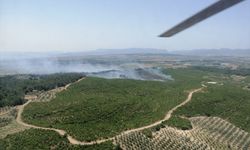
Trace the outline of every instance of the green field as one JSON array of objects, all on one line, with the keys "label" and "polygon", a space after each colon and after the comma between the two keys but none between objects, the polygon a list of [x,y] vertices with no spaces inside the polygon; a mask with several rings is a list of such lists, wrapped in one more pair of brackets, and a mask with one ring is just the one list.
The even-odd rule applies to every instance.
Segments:
[{"label": "green field", "polygon": [[250,132],[250,92],[246,90],[243,90],[242,87],[236,86],[233,84],[228,83],[224,83],[224,85],[214,85],[209,86],[205,93],[200,93],[194,94],[192,101],[183,107],[177,110],[175,114],[178,115],[183,115],[188,117],[197,116],[217,116],[227,120],[235,125],[248,132]]},{"label": "green field", "polygon": [[24,120],[29,123],[40,126],[57,128],[66,130],[68,134],[72,135],[76,139],[88,141],[114,136],[125,130],[139,127],[150,124],[163,118],[166,112],[184,100],[187,95],[187,91],[201,86],[202,76],[205,74],[201,71],[186,69],[168,70],[168,72],[176,79],[173,81],[162,82],[148,81],[124,80],[114,79],[116,80],[111,80],[96,78],[88,78],[72,86],[66,91],[59,93],[56,98],[49,102],[39,103],[32,103],[27,106],[23,114]]},{"label": "green field", "polygon": [[162,123],[164,125],[166,125],[172,127],[176,127],[177,129],[186,130],[192,129],[192,126],[189,120],[176,116],[172,116],[170,119]]},{"label": "green field", "polygon": [[[250,133],[250,117],[249,119],[250,113],[250,94],[249,90],[245,88],[248,85],[250,85],[250,76],[243,76],[233,77],[231,73],[225,72],[220,71],[216,72],[216,69],[211,71],[204,68],[203,69],[199,68],[199,70],[202,70],[206,72],[205,80],[206,79],[211,81],[215,81],[219,84],[213,85],[206,84],[209,86],[204,92],[196,93],[194,95],[191,102],[180,108],[174,113],[174,117],[178,118],[178,116],[194,117],[195,116],[217,116],[229,121],[238,127]],[[180,120],[176,121],[176,120],[171,119],[165,124],[172,126],[180,128],[186,128],[186,120]],[[236,74],[240,74],[242,72],[236,73]],[[205,84],[207,82],[202,82]]]},{"label": "green field", "polygon": [[30,129],[25,131],[11,135],[10,135],[3,139],[0,139],[0,150],[7,150],[5,149],[12,150],[23,150],[46,149],[63,150],[61,149],[74,150],[81,150],[79,149],[86,150],[111,150],[115,148],[111,142],[104,143],[99,145],[85,146],[79,146],[71,145],[66,138],[59,135],[55,132],[35,129]]},{"label": "green field", "polygon": [[[176,110],[171,118],[167,121],[156,127],[151,129],[151,131],[157,131],[165,127],[165,125],[178,128],[179,129],[191,129],[192,127],[189,121],[180,117],[181,116],[189,117],[200,116],[215,116],[220,117],[232,123],[238,127],[250,133],[250,94],[249,90],[245,89],[246,85],[250,85],[250,76],[241,76],[242,80],[235,80],[231,75],[231,74],[212,71],[206,70],[205,71],[206,67],[203,71],[203,84],[206,84],[208,86],[203,92],[195,93],[192,98],[191,102],[180,108]],[[196,70],[190,69],[192,70],[184,71],[183,73],[179,70],[175,77],[179,77],[177,79],[184,75],[188,74],[189,75],[201,69]],[[214,81],[218,83],[215,85],[210,85],[206,83],[208,81]],[[194,78],[201,78],[194,74],[193,75]],[[182,80],[185,77],[181,77]]]}]

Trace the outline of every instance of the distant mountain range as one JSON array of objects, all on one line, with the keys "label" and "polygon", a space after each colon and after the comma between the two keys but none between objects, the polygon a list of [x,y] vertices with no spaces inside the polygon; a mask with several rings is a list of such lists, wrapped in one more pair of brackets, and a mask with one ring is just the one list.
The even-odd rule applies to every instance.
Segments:
[{"label": "distant mountain range", "polygon": [[250,57],[250,49],[199,49],[195,50],[188,50],[176,51],[172,51],[169,53],[181,55],[200,56],[231,56],[246,57]]},{"label": "distant mountain range", "polygon": [[188,50],[170,51],[162,49],[144,48],[129,48],[125,49],[101,49],[90,51],[85,52],[69,53],[75,55],[76,53],[79,57],[79,55],[115,55],[120,54],[118,55],[135,54],[160,54],[179,55],[198,56],[240,56],[249,57],[250,55],[250,49],[204,49]]},{"label": "distant mountain range", "polygon": [[159,49],[147,48],[129,48],[125,49],[99,49],[92,52],[96,53],[95,52],[103,54],[164,54],[168,53],[168,51],[163,49]]},{"label": "distant mountain range", "polygon": [[64,55],[79,55],[77,56],[84,55],[119,55],[136,54],[169,54],[167,50],[160,49],[146,48],[129,48],[125,49],[99,49],[90,51],[78,52],[74,52],[64,53]]},{"label": "distant mountain range", "polygon": [[227,56],[246,57],[250,57],[250,49],[206,49],[186,50],[180,50],[176,51],[160,49],[148,48],[128,48],[126,49],[101,49],[89,51],[71,52],[70,51],[65,53],[57,52],[37,52],[39,53],[33,52],[32,53],[10,52],[2,53],[0,56],[0,60],[11,59],[13,59],[38,58],[54,57],[61,56],[67,57],[76,56],[99,55],[118,55],[139,54],[157,54],[172,55],[176,55],[197,56]]},{"label": "distant mountain range", "polygon": [[203,49],[189,50],[185,50],[173,51],[161,49],[145,48],[130,48],[126,49],[100,49],[86,52],[82,52],[72,53],[71,54],[75,55],[76,53],[79,57],[79,55],[117,55],[136,54],[160,54],[175,55],[179,55],[198,56],[242,56],[249,57],[250,55],[250,49]]}]

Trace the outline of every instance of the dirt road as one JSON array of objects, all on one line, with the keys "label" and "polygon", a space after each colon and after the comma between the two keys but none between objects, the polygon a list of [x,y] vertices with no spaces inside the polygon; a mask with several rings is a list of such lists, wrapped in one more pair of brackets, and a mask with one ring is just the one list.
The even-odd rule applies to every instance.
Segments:
[{"label": "dirt road", "polygon": [[202,87],[203,88],[196,89],[189,92],[187,99],[180,104],[176,106],[167,112],[167,113],[164,118],[164,119],[158,121],[152,124],[138,128],[134,129],[128,130],[122,133],[128,134],[126,133],[129,133],[139,131],[146,129],[151,128],[155,126],[160,125],[161,123],[170,119],[174,111],[178,109],[179,107],[183,106],[189,102],[192,98],[193,93],[195,93],[200,91],[204,88]]},{"label": "dirt road", "polygon": [[[180,104],[169,110],[163,119],[149,125],[138,128],[133,129],[122,132],[121,134],[125,134],[133,132],[139,131],[150,128],[156,126],[160,124],[164,121],[166,121],[171,118],[172,115],[174,111],[178,109],[180,107],[188,103],[192,98],[193,93],[195,93],[201,91],[204,87],[204,86],[201,88],[190,91],[185,101],[184,101]],[[27,106],[31,101],[32,100],[28,100],[26,103],[20,106],[17,107],[18,111],[16,121],[20,124],[27,127],[39,129],[45,130],[49,130],[54,131],[63,136],[64,135],[66,134],[66,131],[58,129],[53,128],[49,128],[37,126],[25,123],[22,119],[22,113],[26,105]],[[104,142],[111,141],[115,139],[115,137],[108,138],[106,139],[102,139],[94,141],[87,142],[78,140],[69,135],[67,135],[67,138],[71,144],[80,145],[90,145],[99,144]],[[66,89],[72,84],[67,84],[64,89]],[[82,79],[81,79],[75,82],[78,82],[84,79],[83,77]]]},{"label": "dirt road", "polygon": [[[51,130],[56,132],[60,134],[60,135],[64,135],[67,133],[63,130],[51,128],[49,128],[41,127],[25,123],[22,119],[22,114],[24,109],[28,104],[32,102],[32,100],[28,100],[25,104],[18,106],[17,107],[18,112],[17,115],[16,119],[17,123],[18,123],[24,126],[33,128],[47,130]],[[73,83],[67,84],[63,89],[65,90],[72,84],[79,82],[84,79],[86,78],[82,78]]]}]

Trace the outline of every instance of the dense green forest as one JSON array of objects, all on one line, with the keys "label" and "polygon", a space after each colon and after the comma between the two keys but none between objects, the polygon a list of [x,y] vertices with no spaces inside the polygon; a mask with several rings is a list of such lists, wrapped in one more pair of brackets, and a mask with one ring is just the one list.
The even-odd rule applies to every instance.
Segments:
[{"label": "dense green forest", "polygon": [[56,132],[36,129],[29,129],[22,132],[10,135],[3,139],[0,139],[0,150],[7,150],[5,149],[12,150],[33,150],[38,149],[45,150],[43,149],[50,150],[48,149],[59,150],[66,150],[64,149],[71,150],[110,150],[114,149],[114,145],[110,142],[103,143],[103,144],[88,146],[84,146],[74,145],[70,144],[66,138],[59,135]]},{"label": "dense green forest", "polygon": [[13,106],[23,104],[25,100],[24,101],[24,96],[25,94],[34,90],[38,90],[39,91],[43,90],[45,91],[50,90],[56,87],[60,87],[77,80],[82,77],[83,77],[83,74],[75,73],[57,73],[59,74],[43,75],[12,75],[0,77],[0,107],[9,106]]},{"label": "dense green forest", "polygon": [[27,106],[23,114],[23,117],[26,122],[40,126],[57,128],[66,130],[71,135],[77,139],[89,141],[102,138],[110,137],[118,134],[122,131],[147,125],[163,118],[168,110],[169,110],[186,99],[187,94],[187,90],[201,87],[203,72],[189,69],[168,70],[168,72],[175,77],[174,81],[159,82],[153,81],[141,81],[122,79],[112,79],[112,80],[96,78],[87,78],[84,80],[69,87],[67,91],[64,91],[58,94],[56,98],[49,102],[37,103],[32,103]]},{"label": "dense green forest", "polygon": [[170,119],[162,123],[162,125],[166,125],[168,126],[175,127],[182,130],[187,130],[192,129],[192,127],[191,122],[187,119],[182,118],[178,116],[172,116]]}]

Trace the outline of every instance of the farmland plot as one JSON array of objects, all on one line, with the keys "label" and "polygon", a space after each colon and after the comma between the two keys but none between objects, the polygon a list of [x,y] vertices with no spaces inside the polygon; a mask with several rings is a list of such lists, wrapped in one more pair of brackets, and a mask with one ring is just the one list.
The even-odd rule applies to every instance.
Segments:
[{"label": "farmland plot", "polygon": [[242,150],[246,150],[250,149],[250,134],[247,132],[220,118],[216,117],[195,117],[190,119],[191,123],[192,121],[193,129],[191,130],[179,130],[175,128],[169,127],[162,128],[160,131],[154,133],[153,138],[151,139],[147,137],[143,134],[141,132],[137,132],[126,134],[121,135],[116,137],[115,142],[120,145],[124,149],[132,149],[137,150],[144,149],[153,150],[164,149],[168,150],[191,149],[203,150],[218,149],[227,149]]}]

